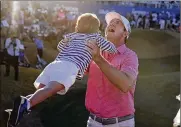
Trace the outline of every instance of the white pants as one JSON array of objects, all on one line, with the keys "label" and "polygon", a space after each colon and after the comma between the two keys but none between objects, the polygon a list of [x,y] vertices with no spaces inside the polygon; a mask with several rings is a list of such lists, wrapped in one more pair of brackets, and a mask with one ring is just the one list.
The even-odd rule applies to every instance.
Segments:
[{"label": "white pants", "polygon": [[60,91],[57,93],[62,95],[65,94],[68,90],[74,83],[79,70],[75,64],[71,62],[65,61],[55,61],[51,63],[45,67],[45,68],[35,81],[34,84],[35,87],[38,88],[40,84],[40,83],[46,86],[49,85],[49,82],[54,81],[55,81],[63,85],[64,85],[65,89],[61,91]]},{"label": "white pants", "polygon": [[87,127],[135,127],[135,122],[134,118],[133,118],[129,120],[124,121],[114,124],[107,125],[103,125],[100,123],[94,120],[90,117],[89,118],[87,123]]}]

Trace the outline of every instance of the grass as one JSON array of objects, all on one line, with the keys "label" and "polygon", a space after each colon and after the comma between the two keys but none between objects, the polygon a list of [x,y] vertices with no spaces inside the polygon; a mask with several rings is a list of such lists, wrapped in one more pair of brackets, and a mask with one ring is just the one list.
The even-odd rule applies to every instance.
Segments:
[{"label": "grass", "polygon": [[[160,32],[147,31],[135,30],[132,34],[128,46],[138,53],[139,59],[139,76],[138,78],[135,96],[136,120],[136,127],[168,127],[172,126],[173,120],[178,110],[179,106],[179,101],[175,99],[175,96],[179,94],[180,80],[180,65],[179,61],[180,59],[180,55],[177,50],[179,48],[173,49],[172,47],[179,45],[178,40],[174,37],[166,33]],[[52,97],[48,99],[44,102],[36,106],[31,114],[25,117],[18,127],[59,127],[57,126],[66,127],[85,127],[88,117],[88,113],[84,105],[85,94],[86,90],[86,79],[83,81],[77,81],[75,84],[65,96],[61,96],[57,95]],[[11,73],[11,76],[7,78],[3,77],[2,81],[1,92],[1,99],[2,101],[0,113],[2,113],[4,109],[12,107],[13,98],[19,95],[26,95],[34,92],[36,90],[33,86],[34,81],[41,71],[34,69],[20,68],[20,81],[17,82],[13,81],[13,73]],[[50,62],[54,59],[57,53],[51,46],[51,43],[45,42],[45,59]],[[27,47],[27,55],[31,62],[34,63],[36,62],[35,56],[36,49],[33,43],[26,43]],[[4,116],[1,116],[0,119],[3,121]],[[165,45],[166,49],[165,49],[161,46]],[[162,52],[158,55],[159,50]],[[3,72],[4,72],[4,66],[2,68]],[[4,127],[3,123],[0,127]],[[160,50],[162,47],[164,50]]]},{"label": "grass", "polygon": [[179,94],[180,82],[180,77],[179,72],[175,72],[171,73],[157,75],[149,76],[140,76],[138,81],[137,84],[135,96],[136,117],[136,125],[149,127],[167,127],[172,126],[173,122],[173,118],[174,118],[180,106],[179,101],[175,99],[175,96]]},{"label": "grass", "polygon": [[146,75],[150,75],[159,74],[175,72],[180,71],[180,55],[176,55],[174,56],[170,56],[162,58],[148,59],[139,59],[139,71],[140,73],[138,74],[142,76]]},{"label": "grass", "polygon": [[173,36],[165,32],[156,31],[142,30],[137,30],[133,31],[127,44],[129,48],[130,48],[135,51],[140,59],[149,59],[162,58],[170,56],[180,55],[180,39]]},{"label": "grass", "polygon": [[[44,46],[45,45],[43,54],[43,58],[48,62],[49,62],[53,61],[58,53],[58,51],[54,49],[54,48],[50,46],[52,44],[49,42],[45,42]],[[27,47],[26,51],[26,55],[29,60],[31,64],[35,64],[37,60],[36,61],[37,50],[35,44],[31,42],[26,42],[23,44]]]}]

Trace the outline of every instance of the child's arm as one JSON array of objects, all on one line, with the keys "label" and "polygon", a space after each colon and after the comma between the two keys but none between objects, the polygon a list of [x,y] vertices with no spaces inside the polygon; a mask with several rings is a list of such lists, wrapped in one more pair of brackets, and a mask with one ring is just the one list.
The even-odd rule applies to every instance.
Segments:
[{"label": "child's arm", "polygon": [[78,73],[76,79],[78,80],[82,80],[83,76],[85,76],[89,74],[89,72],[90,64],[85,70],[84,75],[83,75],[80,73]]},{"label": "child's arm", "polygon": [[101,36],[97,36],[96,40],[98,43],[99,48],[103,51],[107,51],[111,53],[117,53],[117,50],[115,46],[112,42],[108,41],[103,37]]},{"label": "child's arm", "polygon": [[84,75],[88,75],[89,73],[90,63],[89,65],[85,70],[85,71]]},{"label": "child's arm", "polygon": [[59,51],[63,51],[62,50],[64,47],[66,43],[67,45],[68,40],[69,39],[65,38],[61,40],[57,46],[57,48]]}]

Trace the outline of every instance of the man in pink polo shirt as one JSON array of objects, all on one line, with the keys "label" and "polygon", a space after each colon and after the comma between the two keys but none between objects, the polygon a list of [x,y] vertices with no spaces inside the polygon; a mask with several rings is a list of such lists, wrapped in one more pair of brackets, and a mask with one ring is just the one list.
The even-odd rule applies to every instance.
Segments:
[{"label": "man in pink polo shirt", "polygon": [[125,43],[129,36],[131,32],[130,23],[126,18],[115,12],[111,12],[106,14],[105,18],[107,23],[107,26],[105,32],[106,38],[113,43],[114,43],[117,48],[118,52],[117,54],[109,54],[106,52],[100,53],[100,49],[98,47],[95,42],[93,42],[88,44],[90,52],[93,54],[93,61],[90,65],[89,70],[89,74],[87,90],[85,103],[87,110],[91,113],[87,123],[87,127],[135,127],[134,114],[135,111],[134,106],[134,94],[138,72],[138,58],[135,52],[126,47]]}]

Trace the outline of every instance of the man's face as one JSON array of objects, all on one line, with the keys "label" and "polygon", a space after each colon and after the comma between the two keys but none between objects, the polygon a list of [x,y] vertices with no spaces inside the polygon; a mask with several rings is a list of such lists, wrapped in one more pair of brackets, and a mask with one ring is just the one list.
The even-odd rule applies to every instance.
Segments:
[{"label": "man's face", "polygon": [[112,20],[111,21],[107,26],[105,32],[106,37],[109,41],[110,38],[110,40],[115,39],[119,39],[127,37],[125,35],[126,32],[123,24],[120,19],[114,19]]},{"label": "man's face", "polygon": [[12,37],[12,40],[15,41],[16,39],[16,37]]}]

